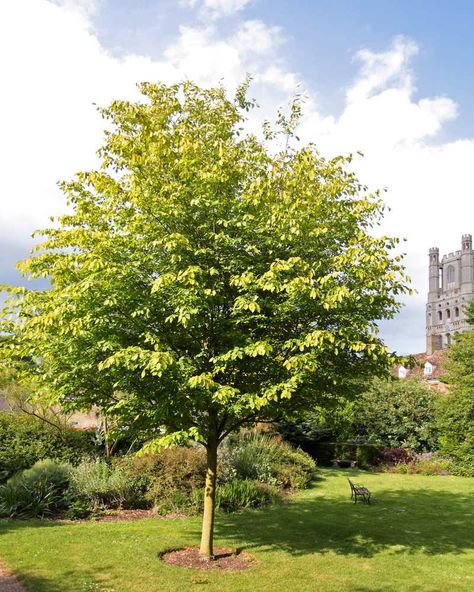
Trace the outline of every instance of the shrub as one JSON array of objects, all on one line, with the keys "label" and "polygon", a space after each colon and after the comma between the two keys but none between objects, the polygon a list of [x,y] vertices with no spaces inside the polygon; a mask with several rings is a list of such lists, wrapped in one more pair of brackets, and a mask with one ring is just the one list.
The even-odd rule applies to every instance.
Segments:
[{"label": "shrub", "polygon": [[373,466],[377,463],[377,459],[384,447],[375,444],[353,441],[347,442],[318,442],[311,446],[305,444],[304,448],[309,450],[311,458],[315,459],[318,465],[327,466],[332,466],[335,459],[351,461],[356,461],[359,468],[369,468]]},{"label": "shrub", "polygon": [[453,464],[451,459],[441,457],[435,452],[429,452],[431,453],[413,454],[409,455],[397,462],[383,465],[386,471],[402,474],[418,474],[427,476],[436,475],[446,475],[452,473],[452,468]]},{"label": "shrub", "polygon": [[233,512],[245,508],[254,508],[266,506],[281,500],[281,496],[277,488],[270,485],[248,480],[234,480],[222,486],[217,490],[216,501],[216,507],[221,510],[227,512]]},{"label": "shrub", "polygon": [[233,449],[232,454],[232,463],[236,473],[237,479],[244,479],[255,480],[277,486],[276,469],[279,464],[281,447],[276,439],[266,435],[256,434],[244,434],[228,442]]},{"label": "shrub", "polygon": [[376,460],[376,465],[392,465],[407,464],[413,461],[415,457],[414,453],[410,450],[404,448],[398,447],[396,448],[387,448],[382,451]]},{"label": "shrub", "polygon": [[37,462],[31,469],[25,470],[16,474],[4,485],[0,487],[0,516],[11,518],[27,518],[42,517],[57,513],[65,508],[65,501],[64,494],[67,488],[70,471],[70,466],[62,465],[49,460]]},{"label": "shrub", "polygon": [[120,466],[110,466],[104,461],[84,461],[79,465],[72,469],[69,494],[72,500],[78,500],[87,501],[90,505],[91,511],[95,511],[100,508],[116,508],[121,507],[134,497],[134,481],[130,478],[130,474]]},{"label": "shrub", "polygon": [[414,377],[403,380],[384,380],[376,377],[364,392],[358,396],[353,405],[353,436],[358,437],[363,437],[366,442],[378,444],[392,448],[399,447],[409,448],[418,451],[432,450],[436,444],[438,436],[435,415],[435,410],[439,395],[428,387],[422,380]]},{"label": "shrub", "polygon": [[0,516],[8,518],[19,518],[26,519],[38,517],[44,517],[54,513],[59,502],[60,498],[56,492],[53,485],[43,481],[39,481],[27,485],[21,482],[14,484],[6,484],[0,487]]},{"label": "shrub", "polygon": [[206,471],[206,454],[204,448],[200,447],[174,447],[162,451],[155,456],[153,468],[154,472],[151,487],[151,491],[155,499],[167,495],[171,492],[178,490],[186,494],[191,494],[195,489],[204,487]]},{"label": "shrub", "polygon": [[[175,447],[164,449],[159,452],[120,460],[119,466],[126,466],[127,470],[141,486],[144,492],[144,499],[150,504],[158,505],[163,504],[165,499],[169,497],[177,499],[181,497],[175,492],[179,492],[189,500],[194,490],[204,486],[206,470],[206,457],[205,450],[200,447]],[[176,502],[172,502],[173,509],[163,511],[175,511]]]},{"label": "shrub", "polygon": [[0,482],[4,482],[17,472],[32,466],[39,460],[50,458],[56,459],[61,462],[76,464],[81,460],[83,456],[93,454],[95,447],[91,435],[86,432],[75,430],[71,428],[55,429],[38,419],[25,415],[17,415],[5,412],[0,412]]},{"label": "shrub", "polygon": [[245,434],[231,440],[226,443],[228,459],[235,471],[236,478],[242,480],[255,480],[271,485],[287,488],[301,488],[307,486],[313,477],[316,469],[316,463],[308,454],[299,449],[294,449],[291,445],[271,436],[258,434]]},{"label": "shrub", "polygon": [[27,485],[41,480],[50,483],[59,491],[64,492],[67,488],[70,476],[71,466],[67,464],[61,464],[49,459],[45,459],[37,462],[30,468],[14,475],[7,483],[14,484],[21,481]]},{"label": "shrub", "polygon": [[122,459],[118,463],[126,468],[142,492],[142,498],[145,505],[153,505],[156,513],[163,514],[185,511],[189,511],[192,496],[195,490],[204,487],[206,468],[206,457],[204,448],[195,446],[193,447],[175,447],[162,450],[156,453]]},{"label": "shrub", "polygon": [[454,475],[466,477],[474,477],[474,459],[472,456],[471,459],[467,458],[463,459],[455,458],[457,459],[451,459],[450,469],[450,473]]},{"label": "shrub", "polygon": [[[260,483],[256,481],[235,479],[219,487],[216,493],[216,509],[226,512],[234,512],[242,509],[263,507],[281,501],[281,495],[276,487],[266,484]],[[195,511],[201,511],[203,506],[204,490],[196,490],[193,496],[192,502],[192,506]]]}]

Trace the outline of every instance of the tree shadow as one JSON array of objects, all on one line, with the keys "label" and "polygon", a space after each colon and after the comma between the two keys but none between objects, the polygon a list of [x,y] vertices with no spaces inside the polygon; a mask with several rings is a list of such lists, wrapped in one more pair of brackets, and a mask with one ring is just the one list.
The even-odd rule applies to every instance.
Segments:
[{"label": "tree shadow", "polygon": [[[74,590],[74,592],[115,592],[115,588],[111,587],[97,579],[97,572],[93,573],[82,568],[78,579],[78,571],[66,571],[61,573],[61,582],[56,578],[52,579],[42,576],[31,575],[31,573],[18,570],[14,571],[14,576],[22,588],[20,590],[39,592],[64,592],[63,578],[69,579],[68,590]],[[10,592],[19,592],[17,585],[12,584],[9,578],[3,579],[0,575],[0,591]],[[75,582],[72,589],[70,582]]]},{"label": "tree shadow", "polygon": [[[56,576],[52,579],[34,574],[29,570],[23,570],[19,568],[11,570],[14,576],[27,591],[42,592],[64,592],[64,580],[69,582],[67,589],[76,592],[115,592],[115,588],[101,581],[101,574],[108,575],[115,567],[106,563],[101,563],[100,568],[94,567],[94,571],[82,565],[79,572],[76,568],[66,569],[62,568],[60,581]],[[35,519],[36,520],[2,519],[0,523],[0,536],[9,532],[17,532],[25,528],[32,529],[45,529],[67,527],[72,524],[68,521],[61,522],[57,520]],[[0,592],[8,591],[16,592],[16,588],[7,587],[6,581],[0,575]]]},{"label": "tree shadow", "polygon": [[430,555],[449,553],[460,554],[474,548],[472,525],[474,521],[473,496],[441,491],[383,491],[377,495],[374,505],[355,504],[348,499],[316,497],[309,499],[300,499],[282,506],[260,511],[253,511],[232,515],[219,515],[216,525],[216,540],[223,539],[237,547],[244,545],[245,549],[257,547],[264,552],[279,549],[294,555],[331,552],[368,558],[388,548],[393,555],[420,552]]},{"label": "tree shadow", "polygon": [[24,528],[29,528],[40,529],[64,526],[67,526],[71,522],[57,520],[41,519],[32,519],[24,520],[14,518],[16,519],[0,519],[0,534],[10,531],[15,531]]}]

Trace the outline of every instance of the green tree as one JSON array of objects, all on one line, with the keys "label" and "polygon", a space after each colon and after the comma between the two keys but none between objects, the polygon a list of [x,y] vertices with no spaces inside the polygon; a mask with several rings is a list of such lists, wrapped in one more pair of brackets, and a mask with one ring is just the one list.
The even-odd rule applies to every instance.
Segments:
[{"label": "green tree", "polygon": [[437,435],[435,415],[436,403],[439,396],[418,378],[396,379],[386,379],[374,378],[370,386],[351,405],[352,411],[351,428],[353,436],[363,437],[369,442],[377,443],[390,447],[405,447],[418,451],[435,450],[437,443]]},{"label": "green tree", "polygon": [[[143,102],[117,101],[101,112],[110,124],[101,150],[101,169],[82,173],[61,185],[69,201],[70,213],[57,219],[57,225],[40,233],[46,238],[37,253],[19,267],[26,276],[50,278],[51,290],[10,289],[2,330],[12,336],[2,348],[5,357],[35,359],[39,381],[64,404],[87,407],[94,404],[133,429],[147,430],[152,445],[170,445],[194,438],[208,450],[201,555],[212,556],[217,448],[226,435],[242,426],[307,407],[346,393],[352,377],[380,372],[390,361],[390,354],[377,335],[376,320],[392,317],[399,309],[398,297],[408,289],[400,257],[392,255],[397,239],[370,235],[385,209],[378,194],[370,194],[348,169],[349,158],[323,159],[312,145],[296,149],[291,147],[300,109],[296,100],[287,119],[280,113],[275,132],[265,123],[263,141],[242,130],[251,103],[246,99],[246,84],[239,88],[234,101],[228,100],[222,88],[203,90],[190,83],[171,86],[142,83]],[[275,146],[283,136],[285,149],[276,153],[268,148],[267,139]]]},{"label": "green tree", "polygon": [[[457,465],[468,473],[474,474],[474,330],[458,335],[449,352],[447,367],[448,372],[445,378],[449,386],[448,392],[440,399],[438,409],[438,425],[440,432],[440,451],[453,458]],[[467,308],[469,322],[474,325],[474,301]]]}]

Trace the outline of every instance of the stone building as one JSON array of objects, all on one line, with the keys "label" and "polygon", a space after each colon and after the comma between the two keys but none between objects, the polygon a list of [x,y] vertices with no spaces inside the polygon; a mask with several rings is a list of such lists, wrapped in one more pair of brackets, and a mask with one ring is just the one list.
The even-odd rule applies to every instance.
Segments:
[{"label": "stone building", "polygon": [[472,240],[472,235],[463,235],[461,250],[444,255],[440,261],[439,248],[432,248],[429,252],[429,287],[426,317],[427,355],[431,355],[435,351],[448,347],[451,343],[453,336],[471,328],[467,323],[465,307],[474,297],[474,256]]}]

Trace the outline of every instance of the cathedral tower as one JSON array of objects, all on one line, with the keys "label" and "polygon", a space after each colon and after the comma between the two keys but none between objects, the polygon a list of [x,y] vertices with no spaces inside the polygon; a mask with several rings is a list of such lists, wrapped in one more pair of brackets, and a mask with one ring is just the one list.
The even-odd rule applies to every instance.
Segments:
[{"label": "cathedral tower", "polygon": [[428,356],[436,350],[448,347],[452,340],[453,336],[471,328],[467,323],[465,308],[468,303],[474,299],[474,254],[472,242],[472,235],[462,235],[462,250],[444,255],[440,262],[438,248],[432,248],[429,252],[429,287],[426,317],[427,350]]}]

